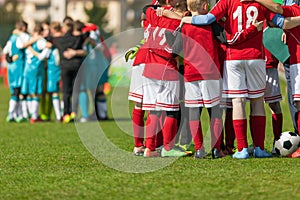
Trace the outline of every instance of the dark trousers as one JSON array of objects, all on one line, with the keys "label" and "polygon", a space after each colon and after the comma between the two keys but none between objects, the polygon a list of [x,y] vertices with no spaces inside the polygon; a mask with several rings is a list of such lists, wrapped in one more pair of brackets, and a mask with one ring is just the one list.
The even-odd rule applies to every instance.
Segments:
[{"label": "dark trousers", "polygon": [[[77,76],[79,69],[79,68],[68,69],[64,69],[62,68],[61,74],[63,87],[62,91],[63,91],[64,112],[64,115],[69,114],[72,112],[73,112],[77,113],[78,107],[79,85],[80,87],[80,77],[77,77]],[[72,103],[74,104],[71,104],[71,97],[72,99]],[[76,80],[76,85],[75,82],[75,78]]]}]

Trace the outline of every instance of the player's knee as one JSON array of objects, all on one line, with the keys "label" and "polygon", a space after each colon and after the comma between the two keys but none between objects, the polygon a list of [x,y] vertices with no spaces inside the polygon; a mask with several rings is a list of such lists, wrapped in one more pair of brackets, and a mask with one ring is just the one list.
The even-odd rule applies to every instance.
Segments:
[{"label": "player's knee", "polygon": [[246,102],[246,98],[242,97],[244,98],[234,98],[233,97],[232,102],[234,105],[238,105],[245,106]]},{"label": "player's knee", "polygon": [[275,102],[273,103],[269,103],[269,106],[272,112],[273,113],[278,114],[282,113],[280,103],[279,102]]}]

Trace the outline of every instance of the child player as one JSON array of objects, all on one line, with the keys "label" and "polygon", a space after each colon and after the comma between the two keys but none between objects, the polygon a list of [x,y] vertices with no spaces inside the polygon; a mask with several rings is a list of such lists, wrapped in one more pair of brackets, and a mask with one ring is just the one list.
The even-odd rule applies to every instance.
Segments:
[{"label": "child player", "polygon": [[[186,89],[185,98],[185,106],[189,108],[189,123],[192,135],[194,139],[195,150],[196,152],[194,158],[204,158],[206,154],[203,147],[203,136],[200,118],[202,107],[208,107],[211,119],[212,144],[213,152],[213,158],[221,158],[223,155],[220,147],[221,141],[221,135],[222,125],[221,112],[219,105],[221,96],[220,67],[217,47],[218,47],[217,41],[214,37],[211,26],[197,26],[186,24],[182,28],[182,42],[184,58],[184,67],[185,91]],[[208,0],[187,0],[188,8],[192,15],[206,14],[208,11]],[[173,47],[179,51],[180,47],[174,47],[178,44],[176,41]],[[178,41],[178,36],[175,40]]]},{"label": "child player", "polygon": [[[299,74],[300,70],[300,56],[299,43],[298,38],[300,38],[300,28],[298,25],[297,27],[290,29],[286,31],[287,37],[287,43],[289,48],[290,56],[290,74],[292,89],[293,99],[296,105],[297,109],[296,117],[297,121],[298,129],[299,131],[300,125],[300,78]],[[265,6],[269,9],[274,12],[282,15],[285,17],[295,17],[300,15],[300,8],[297,4],[293,4],[290,6],[282,6],[270,0],[259,0],[256,2],[258,2]],[[290,157],[295,158],[296,158],[300,157],[300,146],[295,152],[290,155]]]},{"label": "child player", "polygon": [[[174,31],[178,26],[180,21],[157,16],[155,10],[149,7],[145,7],[144,11],[149,24],[147,28],[149,34],[145,42],[146,47],[151,48],[147,53],[147,59],[143,74],[143,87],[144,93],[142,105],[143,110],[149,110],[150,112],[147,119],[146,136],[146,148],[144,153],[144,157],[148,157],[157,156],[155,149],[155,140],[158,127],[159,119],[163,111],[166,111],[166,116],[163,128],[163,141],[164,145],[161,154],[162,157],[178,157],[187,155],[187,153],[174,147],[175,138],[177,131],[177,119],[179,107],[178,97],[179,93],[179,79],[177,63],[172,57],[171,48],[167,45],[164,33],[167,30]],[[164,2],[168,5],[169,1]]]}]

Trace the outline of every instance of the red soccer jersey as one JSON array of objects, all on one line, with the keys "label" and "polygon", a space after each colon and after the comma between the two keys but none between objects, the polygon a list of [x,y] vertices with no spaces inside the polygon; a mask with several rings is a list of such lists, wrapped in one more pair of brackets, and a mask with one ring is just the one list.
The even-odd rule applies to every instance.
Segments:
[{"label": "red soccer jersey", "polygon": [[196,26],[189,24],[185,24],[182,28],[182,37],[184,57],[184,73],[185,81],[190,82],[200,80],[218,80],[221,78],[220,71],[220,67],[217,46],[217,42],[213,35],[211,26]]},{"label": "red soccer jersey", "polygon": [[[296,28],[285,30],[285,31],[287,35],[287,42],[289,50],[290,56],[290,64],[296,64],[300,63],[300,28],[299,26],[295,27]],[[294,4],[290,6],[282,6],[283,10],[283,16],[286,17],[290,17],[299,16],[300,14],[300,6]]]},{"label": "red soccer jersey", "polygon": [[266,68],[277,68],[278,66],[279,61],[265,48],[264,47],[265,52],[266,66]]},{"label": "red soccer jersey", "polygon": [[[254,2],[241,3],[240,0],[220,0],[213,8],[210,12],[216,17],[217,21],[221,19],[222,17],[226,17],[226,19],[224,27],[226,31],[228,38],[236,33],[241,31],[250,27],[254,18],[257,18],[257,21],[261,21],[266,18],[270,21],[274,15],[270,11],[258,3]],[[241,60],[260,59],[264,59],[263,51],[262,36],[262,31],[250,39],[235,45],[227,45],[227,53],[226,60]]]},{"label": "red soccer jersey", "polygon": [[148,28],[149,33],[149,37],[147,38],[144,46],[149,49],[146,59],[145,66],[143,74],[146,77],[159,80],[178,80],[178,73],[177,64],[175,60],[172,56],[172,49],[168,45],[166,41],[165,34],[165,30],[173,31],[179,26],[180,22],[179,20],[170,19],[165,17],[158,17],[155,10],[149,7],[146,12],[146,17],[149,23],[152,26]]}]

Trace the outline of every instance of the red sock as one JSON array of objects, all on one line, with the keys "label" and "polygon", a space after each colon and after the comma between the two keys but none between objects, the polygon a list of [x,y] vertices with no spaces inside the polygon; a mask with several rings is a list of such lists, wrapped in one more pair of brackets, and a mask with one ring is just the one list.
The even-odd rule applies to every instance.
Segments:
[{"label": "red sock", "polygon": [[165,122],[163,128],[163,138],[164,148],[168,151],[172,149],[174,147],[176,134],[178,129],[177,128],[177,119],[172,117],[168,117],[168,115],[165,119]]},{"label": "red sock", "polygon": [[300,111],[297,112],[298,114],[297,113],[298,117],[297,124],[298,126],[298,133],[300,136]]},{"label": "red sock", "polygon": [[203,137],[201,123],[199,120],[194,120],[196,121],[189,121],[190,129],[192,136],[192,137],[194,141],[195,149],[196,151],[200,149],[202,147],[203,143]]},{"label": "red sock", "polygon": [[156,147],[159,147],[163,145],[163,134],[162,129],[164,122],[164,118],[166,117],[162,114],[159,121],[158,126],[158,132],[156,136]]},{"label": "red sock", "polygon": [[145,111],[142,111],[144,110],[134,108],[133,110],[132,117],[133,132],[134,136],[134,146],[137,147],[143,146],[144,138],[144,115]]},{"label": "red sock", "polygon": [[226,146],[234,147],[232,146],[234,146],[235,134],[233,125],[232,116],[232,110],[226,110],[225,127],[225,140]]},{"label": "red sock", "polygon": [[247,148],[248,147],[247,138],[247,120],[245,119],[241,119],[237,120],[233,120],[233,124],[236,137],[237,141],[238,152],[239,150],[240,152],[243,148]]},{"label": "red sock", "polygon": [[223,127],[222,120],[221,118],[212,118],[211,121],[210,130],[211,128],[211,144],[212,148],[215,148],[219,150],[221,149],[222,130],[222,125]]},{"label": "red sock", "polygon": [[272,114],[272,124],[274,139],[274,143],[275,141],[275,140],[279,139],[280,136],[282,132],[282,123],[283,125],[282,113],[278,114]]},{"label": "red sock", "polygon": [[158,125],[159,121],[159,118],[155,115],[150,113],[148,116],[146,123],[146,148],[148,148],[152,151],[156,150],[155,149],[155,145],[157,130]]},{"label": "red sock", "polygon": [[250,116],[251,124],[251,129],[253,136],[253,142],[255,147],[260,147],[263,151],[264,147],[265,134],[266,122],[266,117],[264,116]]}]

